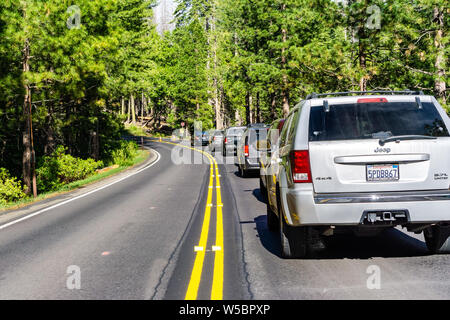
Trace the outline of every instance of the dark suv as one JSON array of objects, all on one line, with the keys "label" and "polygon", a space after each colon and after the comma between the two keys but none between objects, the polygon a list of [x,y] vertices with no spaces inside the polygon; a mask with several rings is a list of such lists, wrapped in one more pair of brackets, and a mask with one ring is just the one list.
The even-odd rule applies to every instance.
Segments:
[{"label": "dark suv", "polygon": [[236,151],[237,145],[242,135],[247,128],[248,127],[241,126],[239,127],[231,127],[227,129],[226,130],[224,134],[223,148],[222,152],[224,156],[231,155],[229,154],[236,155]]}]

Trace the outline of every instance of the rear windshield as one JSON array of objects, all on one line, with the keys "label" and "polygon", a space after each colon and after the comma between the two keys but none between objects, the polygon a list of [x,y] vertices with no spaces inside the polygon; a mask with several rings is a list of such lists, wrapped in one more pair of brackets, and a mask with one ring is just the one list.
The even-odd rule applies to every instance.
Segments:
[{"label": "rear windshield", "polygon": [[266,129],[249,129],[248,136],[248,138],[249,144],[253,144],[257,141],[263,140],[265,141],[267,140],[268,130],[268,129],[264,128]]},{"label": "rear windshield", "polygon": [[246,128],[231,128],[227,130],[227,135],[236,135],[240,136],[244,133],[245,129]]},{"label": "rear windshield", "polygon": [[362,139],[375,139],[403,135],[421,135],[437,137],[440,136],[449,136],[448,130],[433,103],[422,102],[423,109],[419,109],[418,105],[414,102],[390,102],[388,103],[363,103],[357,104],[331,105],[330,112],[324,112],[323,107],[312,107],[311,111],[309,131],[309,141],[316,141],[343,140]]}]

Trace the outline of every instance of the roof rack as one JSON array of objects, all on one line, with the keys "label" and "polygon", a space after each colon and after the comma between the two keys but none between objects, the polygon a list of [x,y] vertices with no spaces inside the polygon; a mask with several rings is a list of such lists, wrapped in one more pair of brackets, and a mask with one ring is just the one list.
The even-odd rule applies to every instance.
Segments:
[{"label": "roof rack", "polygon": [[362,94],[366,95],[367,94],[396,94],[417,95],[424,95],[424,91],[422,91],[403,90],[405,91],[352,91],[344,92],[324,93],[325,94],[312,93],[307,96],[305,100],[315,99],[317,98],[329,96],[340,96],[345,95]]}]

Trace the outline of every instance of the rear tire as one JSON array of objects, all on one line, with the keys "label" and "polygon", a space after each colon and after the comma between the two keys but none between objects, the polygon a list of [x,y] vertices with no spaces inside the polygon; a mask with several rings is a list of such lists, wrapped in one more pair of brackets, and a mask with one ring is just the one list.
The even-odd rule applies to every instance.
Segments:
[{"label": "rear tire", "polygon": [[441,226],[437,225],[431,227],[424,231],[424,235],[426,244],[429,251],[433,254],[446,254],[450,253],[450,226]]},{"label": "rear tire", "polygon": [[240,176],[243,178],[246,178],[248,175],[246,170],[240,166],[239,167]]},{"label": "rear tire", "polygon": [[279,215],[278,221],[280,237],[280,241],[281,257],[285,259],[291,259],[308,258],[310,251],[310,233],[309,227],[296,227],[290,226],[286,223],[283,209],[281,203],[279,194],[277,191],[277,204]]},{"label": "rear tire", "polygon": [[307,258],[309,255],[309,227],[293,227],[288,225],[282,215],[279,219],[280,231],[281,253],[282,258],[289,259],[296,259]]},{"label": "rear tire", "polygon": [[273,232],[277,231],[278,229],[279,223],[277,215],[273,212],[270,206],[269,202],[267,202],[267,225],[269,230]]},{"label": "rear tire", "polygon": [[263,181],[261,175],[259,180],[260,188],[260,192],[263,199],[267,204],[268,197],[267,194],[267,188],[264,186]]}]

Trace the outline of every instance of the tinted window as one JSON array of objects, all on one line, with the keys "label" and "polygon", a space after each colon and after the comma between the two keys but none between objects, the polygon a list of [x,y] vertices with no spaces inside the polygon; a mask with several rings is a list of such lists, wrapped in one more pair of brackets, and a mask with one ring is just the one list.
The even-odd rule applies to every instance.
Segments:
[{"label": "tinted window", "polygon": [[268,129],[249,129],[248,135],[250,144],[254,144],[257,141],[262,140],[266,140],[267,138]]},{"label": "tinted window", "polygon": [[359,139],[372,139],[403,135],[449,136],[448,130],[433,103],[423,103],[423,110],[419,109],[417,104],[413,102],[392,102],[390,103],[363,103],[359,104],[331,105],[330,112],[324,112],[323,107],[312,107],[311,110],[309,136],[310,141],[344,140]]},{"label": "tinted window", "polygon": [[296,111],[292,116],[292,120],[290,121],[290,125],[287,138],[287,143],[291,142],[293,134],[297,124],[300,112],[298,111]]},{"label": "tinted window", "polygon": [[281,147],[285,145],[286,141],[287,134],[292,121],[293,115],[292,113],[287,119],[284,124],[280,134],[280,142],[279,146]]}]

